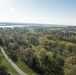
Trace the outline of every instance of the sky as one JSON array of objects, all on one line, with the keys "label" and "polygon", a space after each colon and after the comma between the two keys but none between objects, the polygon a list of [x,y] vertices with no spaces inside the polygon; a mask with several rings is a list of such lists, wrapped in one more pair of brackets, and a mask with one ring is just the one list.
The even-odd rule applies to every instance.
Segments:
[{"label": "sky", "polygon": [[76,25],[76,0],[0,0],[0,22],[15,22],[30,23],[36,23],[51,24],[55,24],[70,25]]}]

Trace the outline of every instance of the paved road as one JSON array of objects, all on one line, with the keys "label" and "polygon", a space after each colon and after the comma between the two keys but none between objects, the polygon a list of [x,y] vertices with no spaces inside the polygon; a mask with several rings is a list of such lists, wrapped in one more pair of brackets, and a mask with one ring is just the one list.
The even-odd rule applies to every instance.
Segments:
[{"label": "paved road", "polygon": [[2,47],[0,47],[2,53],[7,60],[13,67],[20,75],[28,75],[22,71],[13,61],[9,58]]}]

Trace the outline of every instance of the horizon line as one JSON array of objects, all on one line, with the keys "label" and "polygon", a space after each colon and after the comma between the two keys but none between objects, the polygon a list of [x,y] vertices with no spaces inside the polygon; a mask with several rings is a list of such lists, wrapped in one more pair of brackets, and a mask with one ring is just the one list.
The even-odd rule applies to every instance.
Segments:
[{"label": "horizon line", "polygon": [[48,23],[34,23],[30,22],[32,23],[28,22],[29,23],[25,22],[0,22],[1,23],[14,23],[25,24],[36,24],[47,25],[59,25],[70,26],[76,26],[76,25],[68,24],[60,24]]}]

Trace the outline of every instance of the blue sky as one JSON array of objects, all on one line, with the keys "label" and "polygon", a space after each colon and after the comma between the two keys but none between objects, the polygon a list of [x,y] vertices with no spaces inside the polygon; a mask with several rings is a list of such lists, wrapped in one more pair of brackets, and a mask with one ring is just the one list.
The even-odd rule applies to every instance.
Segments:
[{"label": "blue sky", "polygon": [[76,25],[76,0],[0,0],[0,22],[17,22],[32,23],[43,23],[47,24],[45,23],[50,24],[59,24],[72,25]]}]

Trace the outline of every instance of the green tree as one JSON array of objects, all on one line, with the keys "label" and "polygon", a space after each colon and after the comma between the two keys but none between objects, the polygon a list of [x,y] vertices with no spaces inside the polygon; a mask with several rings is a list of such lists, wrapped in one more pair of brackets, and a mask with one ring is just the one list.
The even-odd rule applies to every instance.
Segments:
[{"label": "green tree", "polygon": [[44,36],[43,36],[39,38],[39,41],[40,45],[44,45],[48,44],[49,40]]}]

